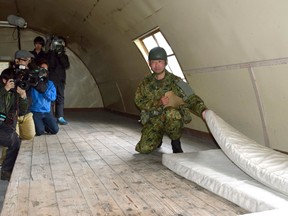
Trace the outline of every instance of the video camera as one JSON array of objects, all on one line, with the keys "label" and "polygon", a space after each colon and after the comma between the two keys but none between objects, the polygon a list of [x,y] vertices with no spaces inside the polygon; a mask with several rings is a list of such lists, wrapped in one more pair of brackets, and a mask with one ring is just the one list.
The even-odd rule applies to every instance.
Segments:
[{"label": "video camera", "polygon": [[54,36],[53,36],[51,40],[51,43],[49,48],[50,50],[55,52],[59,54],[64,52],[65,50],[65,44],[66,46],[64,39],[60,37]]},{"label": "video camera", "polygon": [[47,76],[46,78],[47,70],[44,68],[40,68],[38,67],[32,70],[25,68],[25,66],[21,65],[14,65],[14,77],[15,87],[19,87],[24,90],[28,90],[30,86],[34,87],[38,85],[38,83],[42,81],[45,82],[47,81]]}]

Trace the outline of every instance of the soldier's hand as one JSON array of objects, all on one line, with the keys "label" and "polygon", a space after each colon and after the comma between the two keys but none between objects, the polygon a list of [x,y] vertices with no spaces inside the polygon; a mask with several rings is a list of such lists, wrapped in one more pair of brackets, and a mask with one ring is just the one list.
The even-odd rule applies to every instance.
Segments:
[{"label": "soldier's hand", "polygon": [[205,120],[205,116],[206,112],[208,109],[206,109],[202,112],[202,116],[203,120]]},{"label": "soldier's hand", "polygon": [[168,104],[169,102],[169,98],[167,96],[163,96],[160,100],[162,105],[164,106]]}]

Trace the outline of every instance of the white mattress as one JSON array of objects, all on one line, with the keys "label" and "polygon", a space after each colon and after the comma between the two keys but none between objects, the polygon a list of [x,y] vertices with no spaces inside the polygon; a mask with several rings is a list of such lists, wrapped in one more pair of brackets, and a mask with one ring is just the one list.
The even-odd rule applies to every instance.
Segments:
[{"label": "white mattress", "polygon": [[278,192],[260,183],[242,171],[223,153],[221,149],[217,149],[215,150],[211,150],[196,152],[177,154],[164,154],[162,158],[162,163],[167,167],[176,173],[192,181],[222,197],[233,202],[243,208],[251,212],[257,212],[279,208],[288,207],[288,196]]},{"label": "white mattress", "polygon": [[210,110],[206,112],[205,116],[207,124],[211,132],[218,144],[226,155],[240,168],[249,175],[255,179],[269,187],[270,187],[288,196],[288,155],[278,152],[272,149],[259,144],[255,140],[250,139],[240,132],[228,124],[222,119]]},{"label": "white mattress", "polygon": [[288,214],[288,208],[281,208],[283,209],[278,209],[270,210],[262,212],[253,213],[241,215],[244,216],[287,216]]}]

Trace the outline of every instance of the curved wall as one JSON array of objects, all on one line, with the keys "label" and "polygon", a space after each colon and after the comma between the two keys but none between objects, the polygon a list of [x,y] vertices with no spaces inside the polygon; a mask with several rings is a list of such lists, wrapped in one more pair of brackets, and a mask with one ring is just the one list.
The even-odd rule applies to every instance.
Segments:
[{"label": "curved wall", "polygon": [[[259,143],[277,149],[288,152],[287,122],[288,116],[286,111],[288,91],[284,83],[288,79],[287,64],[277,60],[288,57],[288,35],[287,14],[288,2],[284,0],[273,1],[269,0],[244,0],[240,1],[230,0],[183,0],[179,1],[163,0],[111,0],[89,1],[69,0],[57,1],[47,0],[43,8],[43,2],[29,0],[25,1],[10,1],[2,4],[0,10],[0,16],[3,21],[9,14],[20,14],[28,23],[28,27],[43,34],[50,33],[67,37],[69,48],[80,57],[96,81],[101,92],[104,107],[118,111],[133,114],[140,114],[133,103],[135,88],[149,70],[142,56],[133,43],[133,39],[158,26],[175,52],[189,82],[197,94],[201,96],[209,107],[225,119],[236,128]],[[193,122],[187,126],[197,130],[207,131],[206,125],[198,118],[194,118]],[[270,60],[268,64],[264,64],[266,60]]]},{"label": "curved wall", "polygon": [[[92,108],[103,107],[102,98],[98,87],[93,77],[87,68],[83,63],[71,50],[67,49],[66,52],[69,58],[70,64],[70,68],[66,71],[67,75],[66,85],[65,92],[65,108]],[[18,46],[17,33],[16,29],[8,28],[0,28],[0,51],[0,59],[9,61],[14,60],[14,53],[18,50]],[[21,30],[21,49],[25,49],[29,51],[34,49],[33,40],[38,34],[32,31],[26,30]]]}]

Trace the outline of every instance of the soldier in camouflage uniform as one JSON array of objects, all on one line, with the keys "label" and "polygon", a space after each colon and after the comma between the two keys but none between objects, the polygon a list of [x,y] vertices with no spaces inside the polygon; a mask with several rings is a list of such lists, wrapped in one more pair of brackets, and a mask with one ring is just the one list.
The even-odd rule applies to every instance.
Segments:
[{"label": "soldier in camouflage uniform", "polygon": [[[138,86],[135,97],[135,102],[137,106],[141,111],[141,123],[143,124],[142,135],[140,140],[136,146],[135,151],[142,153],[149,153],[161,146],[164,133],[166,133],[172,141],[171,142],[173,153],[182,153],[183,151],[181,147],[180,139],[184,125],[191,121],[191,112],[192,112],[200,117],[204,117],[205,111],[207,109],[201,98],[194,93],[190,86],[179,77],[178,77],[164,69],[167,64],[167,53],[162,47],[154,47],[149,53],[149,65],[153,73],[144,78],[144,80]],[[183,104],[176,107],[166,105],[169,104],[169,98],[164,94],[171,91],[183,100]]]}]

